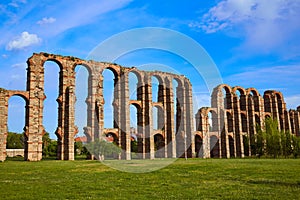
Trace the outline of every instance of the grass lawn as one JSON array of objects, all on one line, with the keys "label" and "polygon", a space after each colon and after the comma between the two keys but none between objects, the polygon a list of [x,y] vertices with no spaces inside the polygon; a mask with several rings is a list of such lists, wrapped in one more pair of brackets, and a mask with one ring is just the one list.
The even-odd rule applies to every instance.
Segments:
[{"label": "grass lawn", "polygon": [[[129,173],[116,170],[104,165],[100,162],[83,160],[69,161],[44,160],[39,162],[11,161],[6,161],[0,164],[0,199],[300,199],[300,159],[190,159],[188,160],[180,159],[162,169],[147,173]],[[142,161],[137,160],[125,161],[128,167],[139,166],[141,169],[145,163],[150,162],[156,165],[164,164],[167,160]]]}]

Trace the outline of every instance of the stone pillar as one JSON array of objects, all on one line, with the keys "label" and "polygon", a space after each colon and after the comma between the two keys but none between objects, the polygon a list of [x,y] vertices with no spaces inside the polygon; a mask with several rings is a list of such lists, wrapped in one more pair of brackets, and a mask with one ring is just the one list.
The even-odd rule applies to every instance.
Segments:
[{"label": "stone pillar", "polygon": [[122,131],[124,131],[126,135],[126,160],[131,160],[131,143],[130,124],[130,113],[129,106],[130,108],[129,99],[128,73],[124,73],[126,74],[121,74],[121,109],[122,127]]},{"label": "stone pillar", "polygon": [[26,126],[25,130],[25,134],[28,140],[25,143],[25,149],[24,156],[25,160],[32,161],[38,161],[42,159],[42,137],[44,133],[44,128],[42,124],[43,122],[43,102],[45,98],[44,91],[44,70],[43,66],[44,62],[41,58],[33,56],[27,60],[28,67],[27,70],[27,91],[29,91],[29,98],[28,111],[25,113],[28,113]]},{"label": "stone pillar", "polygon": [[138,123],[137,121],[138,128],[137,126],[138,138],[138,154],[140,159],[145,159],[145,125],[146,127],[145,121],[145,117],[143,113],[145,113],[144,109],[145,105],[144,101],[145,99],[145,90],[143,76],[141,75],[142,78],[139,81],[137,85],[137,101],[138,99],[141,103],[141,108],[137,111],[138,117],[137,116]]},{"label": "stone pillar", "polygon": [[190,157],[195,157],[195,140],[194,129],[193,110],[193,105],[192,92],[192,88],[191,84],[187,78],[185,78],[185,114],[186,112],[185,119],[186,123],[185,121],[186,129],[185,127],[186,133],[186,139],[187,147],[186,151],[187,153],[187,157],[192,158]]},{"label": "stone pillar", "polygon": [[166,139],[167,151],[167,157],[170,158],[176,158],[176,142],[174,130],[174,101],[173,88],[172,79],[167,77],[166,80],[166,104],[165,108],[166,116],[166,122],[165,127],[166,135],[167,141]]},{"label": "stone pillar", "polygon": [[8,110],[8,105],[7,91],[4,89],[0,88],[0,161],[5,161],[6,159],[6,139],[8,130],[7,126]]},{"label": "stone pillar", "polygon": [[185,120],[186,115],[185,106],[185,89],[183,85],[179,84],[178,85],[177,89],[176,87],[177,98],[177,102],[176,110],[177,108],[176,117],[176,141],[177,147],[176,149],[177,153],[177,157],[186,157],[186,132],[185,127],[186,129]]}]

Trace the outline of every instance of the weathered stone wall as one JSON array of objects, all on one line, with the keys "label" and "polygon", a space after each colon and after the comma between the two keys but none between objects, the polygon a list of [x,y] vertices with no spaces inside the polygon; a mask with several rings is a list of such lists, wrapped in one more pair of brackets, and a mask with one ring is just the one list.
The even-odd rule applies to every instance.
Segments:
[{"label": "weathered stone wall", "polygon": [[[44,91],[44,65],[46,61],[55,62],[59,67],[59,93],[57,97],[58,109],[58,117],[56,133],[58,140],[58,150],[57,159],[62,160],[74,160],[74,136],[79,132],[75,122],[75,105],[76,99],[75,88],[76,66],[80,65],[85,67],[89,73],[88,82],[88,94],[86,99],[87,107],[87,120],[84,132],[87,138],[87,142],[91,142],[102,137],[108,137],[122,148],[121,159],[131,159],[131,144],[130,105],[135,106],[137,111],[137,133],[138,155],[140,159],[187,157],[220,157],[224,158],[235,157],[241,157],[251,155],[251,148],[245,148],[245,135],[250,140],[246,146],[250,146],[256,132],[255,124],[263,125],[265,117],[272,117],[277,118],[280,130],[288,130],[293,134],[300,136],[300,109],[287,111],[282,94],[276,91],[266,91],[262,97],[255,88],[232,87],[223,84],[216,87],[212,94],[211,107],[200,108],[196,115],[196,132],[194,126],[192,92],[192,86],[189,80],[185,76],[157,71],[142,71],[135,68],[126,68],[116,64],[83,60],[75,57],[55,55],[46,53],[38,53],[29,58],[27,62],[27,91],[16,91],[0,89],[0,161],[5,160],[6,156],[7,117],[8,113],[8,101],[11,96],[21,96],[26,102],[26,111],[24,132],[25,142],[24,159],[31,161],[37,161],[42,159],[42,137],[45,132],[43,125],[43,113],[45,96]],[[102,72],[107,69],[114,73],[113,104],[113,127],[104,129],[104,112],[105,98],[103,92],[103,85],[104,79]],[[137,94],[135,98],[131,98],[129,92],[129,73],[135,74],[138,81],[136,87]],[[152,87],[152,76],[159,81],[157,99],[153,100]],[[154,129],[153,119],[157,119],[157,128]],[[153,116],[153,108],[157,108],[157,116]],[[95,158],[92,154],[91,159]]]},{"label": "weathered stone wall", "polygon": [[[44,93],[44,65],[46,61],[51,61],[56,63],[60,67],[59,78],[59,93],[57,98],[58,108],[58,117],[57,128],[55,133],[58,138],[58,153],[57,158],[61,160],[74,160],[74,137],[78,131],[78,129],[75,124],[75,103],[76,99],[75,88],[75,66],[82,65],[89,71],[88,86],[88,95],[86,100],[87,106],[87,124],[83,131],[87,137],[88,142],[94,141],[97,138],[106,137],[102,134],[109,134],[114,137],[115,141],[123,150],[120,156],[123,159],[131,159],[130,113],[130,105],[134,105],[137,109],[138,150],[140,158],[171,157],[181,156],[192,157],[194,147],[193,124],[192,87],[189,81],[186,77],[169,73],[156,71],[152,72],[141,71],[135,68],[126,68],[116,64],[82,60],[82,59],[66,56],[62,56],[45,53],[38,53],[29,58],[27,62],[28,66],[27,71],[27,90],[17,92],[2,89],[0,93],[0,159],[4,161],[6,156],[5,148],[7,129],[7,116],[8,100],[10,96],[15,95],[22,96],[26,101],[26,121],[24,129],[26,138],[25,153],[25,160],[37,161],[42,159],[42,137],[45,131],[42,123],[43,117],[44,101],[46,97]],[[103,76],[102,74],[105,69],[111,70],[114,75],[114,98],[113,103],[114,127],[108,130],[104,128],[104,113],[103,109],[105,102],[103,91]],[[129,73],[133,73],[138,77],[137,92],[137,99],[129,99]],[[159,81],[157,101],[152,101],[152,77],[156,77]],[[153,115],[152,111],[153,107],[158,108],[158,130],[153,130]],[[158,153],[155,152],[155,141],[158,137],[162,145],[159,146]],[[174,99],[173,88],[173,80],[177,82],[176,94],[177,100]],[[174,102],[177,106],[177,110],[174,112]],[[176,119],[174,119],[174,113],[176,113]]]},{"label": "weathered stone wall", "polygon": [[24,157],[25,153],[24,155],[24,149],[6,149],[7,158],[8,157],[14,157],[19,156]]},{"label": "weathered stone wall", "polygon": [[[283,96],[280,92],[271,90],[265,91],[262,97],[257,90],[253,88],[245,89],[241,87],[233,87],[223,84],[216,87],[212,93],[211,102],[211,108],[201,108],[196,115],[196,121],[197,127],[196,136],[198,135],[197,143],[203,143],[203,147],[195,150],[198,152],[202,152],[201,156],[205,158],[214,157],[218,157],[225,158],[250,156],[252,152],[251,149],[251,144],[254,140],[254,136],[256,133],[256,123],[262,127],[264,126],[263,122],[268,116],[278,120],[279,130],[286,130],[298,136],[300,135],[299,129],[300,129],[299,119],[300,113],[300,107],[295,110],[291,110],[287,111]],[[247,137],[248,144],[244,144],[244,140]],[[247,146],[248,151],[245,151]]]}]

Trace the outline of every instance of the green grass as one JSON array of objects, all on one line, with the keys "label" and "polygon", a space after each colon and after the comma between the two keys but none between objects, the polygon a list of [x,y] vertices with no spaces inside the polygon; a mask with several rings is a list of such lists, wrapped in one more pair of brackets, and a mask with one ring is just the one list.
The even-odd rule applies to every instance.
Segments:
[{"label": "green grass", "polygon": [[[146,173],[129,173],[116,170],[104,165],[100,162],[83,160],[69,161],[44,160],[39,162],[11,161],[6,161],[0,164],[0,198],[3,199],[300,199],[300,159],[190,159],[188,160],[180,159],[162,169]],[[154,166],[164,165],[168,160],[163,160],[145,161],[134,160],[121,162],[129,168],[141,169],[151,164]]]}]

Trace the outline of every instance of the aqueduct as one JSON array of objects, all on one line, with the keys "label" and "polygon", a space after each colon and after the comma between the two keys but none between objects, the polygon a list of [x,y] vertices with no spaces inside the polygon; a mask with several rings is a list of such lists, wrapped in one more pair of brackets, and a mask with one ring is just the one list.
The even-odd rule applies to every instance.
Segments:
[{"label": "aqueduct", "polygon": [[209,158],[214,157],[225,158],[251,156],[251,145],[254,140],[254,136],[256,133],[256,125],[263,127],[265,118],[271,117],[278,120],[278,130],[285,130],[300,137],[299,123],[300,117],[300,106],[295,110],[291,110],[287,111],[283,96],[280,92],[272,90],[265,91],[262,97],[255,88],[244,89],[244,88],[238,86],[233,88],[225,84],[223,84],[216,87],[212,93],[211,102],[211,107],[204,107],[198,110],[196,117],[196,127],[195,137],[199,139],[196,142],[196,152],[199,152],[199,157]]},{"label": "aqueduct", "polygon": [[[14,91],[1,89],[0,94],[0,159],[5,161],[6,153],[6,147],[8,100],[13,95],[18,95],[23,97],[26,101],[26,117],[24,130],[25,138],[25,160],[36,161],[42,159],[42,137],[45,131],[43,124],[43,115],[44,101],[46,97],[44,93],[44,62],[51,61],[57,63],[60,68],[59,77],[59,92],[57,100],[58,104],[58,118],[56,134],[58,139],[58,159],[63,160],[74,160],[74,137],[78,131],[75,122],[75,67],[79,65],[85,66],[89,73],[88,82],[88,96],[86,100],[87,106],[87,123],[84,132],[89,142],[101,137],[103,133],[110,133],[115,137],[116,143],[123,149],[121,159],[131,159],[131,147],[129,106],[134,105],[137,109],[138,152],[142,159],[147,158],[153,159],[155,156],[155,136],[163,141],[165,148],[160,149],[162,157],[166,157],[175,158],[187,154],[188,157],[192,157],[193,141],[193,129],[192,90],[190,81],[183,76],[162,72],[155,71],[151,72],[141,71],[135,68],[128,68],[122,67],[116,64],[82,60],[74,57],[67,57],[44,53],[38,53],[29,58],[27,62],[28,66],[27,71],[27,91]],[[113,128],[108,130],[104,128],[104,113],[103,108],[105,101],[103,94],[103,79],[102,72],[106,69],[110,70],[114,73],[113,105]],[[136,99],[129,99],[129,85],[128,74],[131,73],[135,74],[138,80],[137,87],[137,95]],[[156,102],[152,100],[152,87],[151,78],[156,77],[159,81],[157,98]],[[157,129],[153,129],[153,107],[158,107],[157,118]],[[173,95],[173,80],[177,82],[176,94]]]},{"label": "aqueduct", "polygon": [[[88,72],[88,94],[86,99],[87,109],[87,122],[84,130],[88,143],[104,136],[113,138],[114,142],[122,148],[121,159],[131,159],[131,143],[130,106],[136,107],[137,113],[137,134],[138,154],[140,159],[152,159],[156,157],[172,158],[181,157],[202,157],[206,158],[215,157],[223,158],[251,156],[251,140],[256,132],[255,124],[263,125],[263,120],[267,117],[277,118],[280,130],[288,130],[293,134],[300,136],[300,109],[287,111],[282,94],[276,91],[266,91],[262,97],[257,90],[253,88],[245,89],[241,87],[231,87],[225,84],[217,86],[212,93],[211,102],[211,107],[204,107],[199,110],[194,119],[192,96],[192,87],[189,79],[184,76],[158,71],[142,71],[135,68],[126,68],[116,64],[83,60],[75,57],[55,55],[46,53],[38,53],[29,58],[27,62],[27,91],[17,91],[0,89],[0,160],[6,160],[6,138],[8,130],[7,124],[8,110],[8,101],[10,97],[16,95],[22,97],[26,103],[24,135],[25,141],[25,160],[37,161],[42,159],[42,137],[45,132],[43,124],[43,113],[45,96],[44,91],[44,65],[46,61],[54,61],[59,67],[59,93],[57,98],[58,108],[58,117],[56,133],[58,140],[58,146],[57,159],[62,160],[74,160],[74,136],[79,132],[75,122],[75,104],[76,100],[75,87],[75,68],[79,65],[84,66]],[[103,72],[106,68],[114,73],[113,103],[113,128],[104,128],[104,112],[105,98],[103,92]],[[129,76],[130,72],[137,77],[136,92],[136,97],[131,99],[129,93]],[[151,78],[154,77],[159,81],[157,94],[153,94]],[[157,120],[156,128],[154,128],[153,118]],[[154,117],[153,108],[158,110]],[[245,142],[246,137],[251,138]],[[153,95],[158,98],[153,100]],[[196,127],[193,126],[196,120]]]}]

